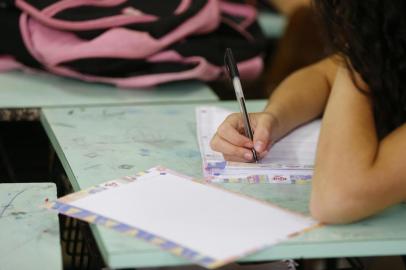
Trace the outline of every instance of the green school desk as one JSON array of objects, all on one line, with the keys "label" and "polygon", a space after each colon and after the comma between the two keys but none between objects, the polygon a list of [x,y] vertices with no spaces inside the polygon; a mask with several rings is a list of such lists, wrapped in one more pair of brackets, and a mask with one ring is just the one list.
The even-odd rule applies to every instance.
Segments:
[{"label": "green school desk", "polygon": [[266,38],[279,38],[282,34],[285,28],[287,21],[286,17],[279,14],[267,11],[260,11],[258,14],[258,22]]},{"label": "green school desk", "polygon": [[34,120],[38,118],[39,112],[38,108],[58,107],[67,106],[83,106],[133,104],[183,103],[214,101],[219,100],[210,88],[203,83],[195,81],[173,83],[149,89],[119,89],[115,87],[103,84],[93,84],[47,74],[38,74],[32,75],[19,72],[9,72],[7,73],[0,73],[0,120],[12,120],[16,119],[29,120]]},{"label": "green school desk", "polygon": [[[142,106],[45,109],[42,114],[42,122],[75,190],[77,190],[121,176],[129,175],[156,165],[162,165],[191,176],[201,177],[201,161],[195,132],[195,104],[185,105]],[[243,261],[258,261],[288,258],[310,258],[358,256],[393,255],[406,253],[406,205],[399,205],[376,217],[353,225],[324,227],[310,232],[286,242],[243,259]],[[115,268],[180,265],[188,262],[152,246],[101,227],[91,226],[102,255],[109,267]],[[306,213],[310,189],[310,185],[241,184],[223,184],[227,188],[270,201],[287,208]],[[261,110],[266,101],[256,101],[247,103],[249,111]],[[224,102],[216,104],[238,110],[236,102]]]},{"label": "green school desk", "polygon": [[46,199],[51,200],[56,199],[56,188],[54,183],[19,183],[17,184],[0,184],[0,230],[1,234],[0,249],[0,269],[4,270],[27,269],[47,269],[51,270],[62,269],[62,258],[59,234],[59,226],[57,214],[41,207]]}]

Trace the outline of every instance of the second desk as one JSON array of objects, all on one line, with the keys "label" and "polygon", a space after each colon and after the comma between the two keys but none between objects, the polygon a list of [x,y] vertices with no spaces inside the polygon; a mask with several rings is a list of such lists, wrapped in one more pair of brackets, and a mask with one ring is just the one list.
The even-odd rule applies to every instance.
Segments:
[{"label": "second desk", "polygon": [[218,100],[217,96],[208,86],[201,82],[196,81],[182,82],[176,82],[147,89],[121,89],[110,85],[84,82],[43,73],[30,74],[15,71],[0,74],[0,120],[37,120],[40,108],[51,108],[69,106],[94,106],[101,105],[105,106],[127,104],[137,104],[188,103],[214,101]]}]

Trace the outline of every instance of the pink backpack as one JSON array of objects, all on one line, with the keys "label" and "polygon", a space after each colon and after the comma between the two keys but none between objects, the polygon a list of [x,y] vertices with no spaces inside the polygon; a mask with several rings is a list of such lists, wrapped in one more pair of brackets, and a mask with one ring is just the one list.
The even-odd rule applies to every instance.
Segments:
[{"label": "pink backpack", "polygon": [[19,37],[16,42],[21,50],[16,52],[14,48],[3,48],[0,43],[0,69],[13,68],[26,66],[43,69],[56,74],[88,81],[109,83],[122,87],[146,87],[170,81],[196,79],[207,81],[219,79],[223,73],[223,55],[225,47],[231,47],[235,53],[242,78],[253,79],[259,75],[263,66],[261,56],[263,45],[263,36],[256,22],[256,10],[246,4],[215,0],[151,0],[145,1],[123,0],[16,0],[13,7],[0,11],[0,22],[2,17],[1,12],[14,13],[19,29],[7,29],[2,31],[18,31]]}]

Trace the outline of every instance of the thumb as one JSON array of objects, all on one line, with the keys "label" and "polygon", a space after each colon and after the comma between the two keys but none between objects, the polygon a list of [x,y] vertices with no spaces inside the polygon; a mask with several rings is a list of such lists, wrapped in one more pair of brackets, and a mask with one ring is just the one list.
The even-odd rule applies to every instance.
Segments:
[{"label": "thumb", "polygon": [[267,150],[268,146],[271,142],[271,120],[265,117],[258,117],[257,121],[254,134],[254,138],[253,143],[254,141],[254,147],[257,152],[261,153],[266,150]]}]

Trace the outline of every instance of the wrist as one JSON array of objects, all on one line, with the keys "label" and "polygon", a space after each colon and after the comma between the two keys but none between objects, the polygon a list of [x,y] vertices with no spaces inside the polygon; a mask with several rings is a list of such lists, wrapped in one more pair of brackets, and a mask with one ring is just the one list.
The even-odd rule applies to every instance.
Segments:
[{"label": "wrist", "polygon": [[270,120],[272,129],[271,136],[271,140],[274,141],[278,140],[283,134],[281,134],[281,124],[279,115],[276,110],[272,109],[272,107],[268,106],[263,110],[263,113],[267,114]]}]

